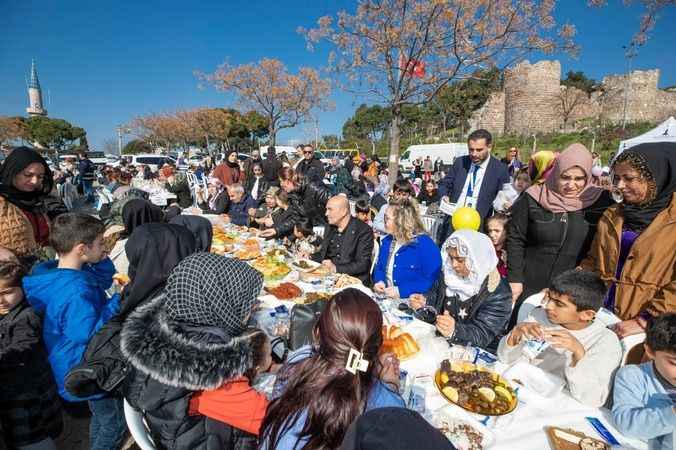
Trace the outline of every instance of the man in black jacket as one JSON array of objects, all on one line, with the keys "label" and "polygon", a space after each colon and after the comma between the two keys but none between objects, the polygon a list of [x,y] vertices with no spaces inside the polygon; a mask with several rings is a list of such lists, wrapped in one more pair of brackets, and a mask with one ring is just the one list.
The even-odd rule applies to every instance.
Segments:
[{"label": "man in black jacket", "polygon": [[328,202],[326,208],[326,216],[330,225],[326,232],[321,246],[318,252],[312,256],[315,261],[320,262],[332,272],[347,274],[358,278],[365,284],[369,284],[369,279],[374,241],[373,231],[367,224],[351,216],[349,201],[343,194],[331,198]]},{"label": "man in black jacket", "polygon": [[282,167],[282,164],[276,154],[276,150],[274,146],[269,146],[265,158],[262,162],[262,166],[265,178],[268,183],[272,186],[279,186],[279,182],[278,175],[279,171]]},{"label": "man in black jacket", "polygon": [[322,185],[325,174],[324,164],[320,160],[315,158],[315,154],[313,146],[310,144],[306,144],[303,149],[303,160],[299,162],[297,169],[297,173],[305,178],[310,183],[317,185]]},{"label": "man in black jacket", "polygon": [[90,203],[94,202],[93,182],[97,179],[95,174],[96,168],[92,161],[87,156],[86,152],[82,151],[77,154],[79,159],[78,166],[79,179],[83,190],[83,194],[86,198],[86,202]]}]

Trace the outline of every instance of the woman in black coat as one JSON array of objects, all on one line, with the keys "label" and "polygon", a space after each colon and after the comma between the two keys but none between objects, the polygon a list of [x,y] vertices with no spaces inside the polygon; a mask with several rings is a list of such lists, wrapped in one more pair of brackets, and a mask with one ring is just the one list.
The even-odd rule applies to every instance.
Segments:
[{"label": "woman in black coat", "polygon": [[508,277],[515,305],[512,322],[514,322],[520,305],[527,297],[546,288],[554,277],[567,270],[575,268],[586,255],[596,232],[596,225],[606,209],[613,203],[607,190],[592,185],[591,173],[592,155],[582,144],[573,144],[560,154],[553,167],[551,174],[544,183],[532,186],[512,206],[512,217],[508,226],[507,245]]},{"label": "woman in black coat", "polygon": [[410,306],[416,310],[424,306],[432,306],[437,313],[436,322],[437,332],[447,339],[448,344],[470,345],[495,352],[511,313],[511,292],[507,281],[501,278],[497,268],[498,260],[491,240],[484,234],[471,230],[457,230],[449,237],[442,247],[443,270],[439,278],[430,291],[424,294],[417,293],[410,296]]}]

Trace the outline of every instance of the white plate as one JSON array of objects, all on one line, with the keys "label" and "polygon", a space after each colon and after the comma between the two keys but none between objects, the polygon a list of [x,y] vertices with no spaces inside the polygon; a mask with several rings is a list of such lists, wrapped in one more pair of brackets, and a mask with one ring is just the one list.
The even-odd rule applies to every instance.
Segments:
[{"label": "white plate", "polygon": [[[291,262],[290,265],[293,270],[296,270],[300,272],[307,273],[308,273],[320,266],[321,264],[311,260],[307,259],[299,259]],[[306,262],[309,267],[305,269],[296,265],[301,262]]]},{"label": "white plate", "polygon": [[[519,361],[502,374],[503,378],[509,381],[515,389],[523,387],[527,391],[529,391],[543,398],[553,398],[561,392],[565,383],[562,379],[544,371],[526,361]],[[515,379],[519,380],[522,383],[514,382]]]},{"label": "white plate", "polygon": [[[483,436],[481,444],[484,449],[489,448],[495,441],[495,435],[486,427],[478,421],[470,416],[463,410],[450,404],[434,412],[432,416],[432,425],[439,429],[444,421],[450,424],[448,425],[461,424],[465,424],[470,426]],[[454,442],[457,450],[465,450],[465,447],[461,446],[461,442]]]}]

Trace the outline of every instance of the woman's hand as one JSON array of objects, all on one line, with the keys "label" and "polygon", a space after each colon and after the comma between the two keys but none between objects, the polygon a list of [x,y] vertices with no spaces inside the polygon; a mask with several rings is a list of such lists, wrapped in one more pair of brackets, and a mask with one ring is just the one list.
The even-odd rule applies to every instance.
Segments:
[{"label": "woman's hand", "polygon": [[436,328],[442,336],[447,337],[452,336],[455,330],[456,323],[454,318],[450,315],[448,311],[445,311],[443,315],[438,315],[436,322]]},{"label": "woman's hand", "polygon": [[397,287],[395,286],[389,286],[391,287],[386,287],[384,290],[384,294],[389,297],[391,298],[395,298],[396,299],[400,297],[399,291]]},{"label": "woman's hand", "polygon": [[385,287],[386,289],[385,283],[381,281],[382,282],[379,282],[375,283],[373,288],[374,292],[382,294],[386,293],[385,292]]},{"label": "woman's hand", "polygon": [[267,229],[262,231],[259,233],[259,237],[266,238],[274,237],[276,234],[276,230],[272,228],[271,229]]},{"label": "woman's hand", "polygon": [[267,217],[263,220],[263,224],[267,227],[272,227],[274,224],[273,220],[271,217]]},{"label": "woman's hand", "polygon": [[640,320],[636,318],[620,322],[614,325],[612,329],[615,332],[619,339],[623,339],[625,337],[642,333],[645,331],[645,327],[638,321]]},{"label": "woman's hand", "polygon": [[412,294],[409,298],[409,303],[411,307],[413,310],[417,310],[425,306],[426,305],[426,301],[425,297],[421,294]]},{"label": "woman's hand", "polygon": [[523,290],[523,283],[509,283],[510,287],[512,291],[512,301],[514,305],[521,294],[522,294]]},{"label": "woman's hand", "polygon": [[380,372],[378,376],[384,383],[390,385],[399,389],[399,381],[400,371],[398,358],[392,353],[383,353],[379,357],[381,368]]}]

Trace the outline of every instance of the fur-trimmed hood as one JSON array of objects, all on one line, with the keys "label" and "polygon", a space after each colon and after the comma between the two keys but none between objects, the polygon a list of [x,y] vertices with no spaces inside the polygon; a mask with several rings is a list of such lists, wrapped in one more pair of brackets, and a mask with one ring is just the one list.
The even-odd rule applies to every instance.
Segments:
[{"label": "fur-trimmed hood", "polygon": [[216,389],[229,380],[243,375],[248,368],[252,367],[252,355],[248,339],[239,337],[229,338],[210,336],[216,339],[203,339],[206,334],[187,329],[185,325],[174,321],[168,317],[162,307],[166,298],[164,294],[160,294],[131,313],[125,322],[121,334],[121,351],[133,367],[160,382],[171,386],[195,391]]}]

